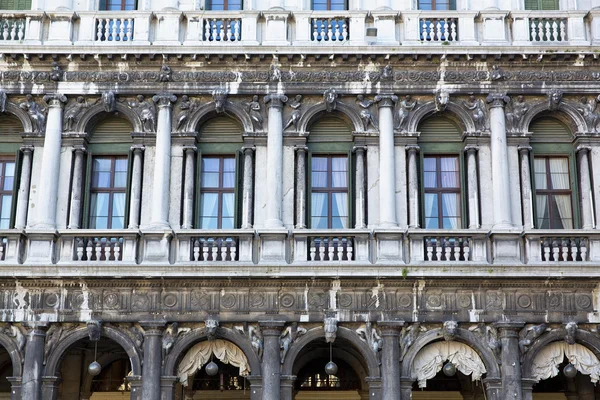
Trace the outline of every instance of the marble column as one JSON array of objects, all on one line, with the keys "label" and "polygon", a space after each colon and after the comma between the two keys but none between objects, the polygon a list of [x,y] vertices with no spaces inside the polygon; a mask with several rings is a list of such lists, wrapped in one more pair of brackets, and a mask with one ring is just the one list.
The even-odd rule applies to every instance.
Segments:
[{"label": "marble column", "polygon": [[142,145],[134,145],[130,148],[133,153],[131,192],[130,197],[129,224],[128,227],[131,229],[135,229],[139,228],[140,220],[141,201],[142,193],[142,183],[143,169],[142,171],[143,154],[145,147]]},{"label": "marble column", "polygon": [[171,144],[172,122],[172,104],[178,99],[174,95],[162,93],[154,96],[153,100],[158,106],[155,155],[151,209],[151,220],[150,225],[152,228],[167,229],[170,227],[168,217],[169,211],[170,181]]},{"label": "marble column", "polygon": [[418,165],[418,156],[419,146],[415,145],[407,145],[406,148],[408,152],[408,206],[409,228],[419,228],[419,204]]},{"label": "marble column", "polygon": [[84,146],[76,146],[74,149],[74,162],[72,180],[71,196],[70,215],[68,229],[79,229],[81,226],[81,216],[83,196],[84,154],[87,152]]},{"label": "marble column", "polygon": [[296,200],[296,220],[295,229],[302,229],[306,228],[306,161],[306,154],[308,150],[306,146],[296,146],[296,194],[295,192]]},{"label": "marble column", "polygon": [[44,100],[49,105],[44,140],[44,145],[40,170],[40,176],[37,200],[38,205],[32,227],[40,229],[56,229],[56,211],[58,199],[58,188],[60,168],[60,159],[62,140],[63,106],[67,102],[67,98],[61,94],[44,95]]},{"label": "marble column", "polygon": [[263,384],[263,400],[280,400],[281,373],[280,344],[280,335],[285,323],[282,321],[263,321],[259,323],[262,331],[264,348],[263,351],[262,370]]},{"label": "marble column", "polygon": [[400,382],[400,354],[399,339],[400,331],[404,323],[394,321],[392,322],[382,322],[377,325],[381,331],[381,335],[383,339],[383,347],[381,353],[382,377],[382,400],[399,400],[401,395]]},{"label": "marble column", "polygon": [[355,192],[355,221],[356,219],[355,228],[358,229],[365,229],[367,225],[366,222],[366,187],[365,164],[365,160],[366,146],[355,146],[353,149],[356,159],[356,169]]},{"label": "marble column", "polygon": [[42,400],[42,376],[44,368],[43,364],[44,358],[45,342],[47,325],[41,324],[33,326],[27,337],[27,342],[25,350],[25,357],[23,366],[22,383],[22,398],[29,400]]},{"label": "marble column", "polygon": [[142,322],[141,325],[144,329],[144,355],[142,371],[142,399],[147,400],[161,400],[161,378],[162,356],[162,342],[163,332],[165,328],[165,322],[159,321],[151,321],[147,322]]},{"label": "marble column", "polygon": [[27,214],[29,202],[29,195],[31,180],[31,170],[32,164],[33,146],[21,146],[22,157],[21,172],[17,202],[17,206],[15,222],[15,229],[24,229],[27,224]]},{"label": "marble column", "polygon": [[509,173],[508,154],[505,119],[505,105],[508,100],[507,96],[503,94],[491,94],[486,98],[490,106],[491,147],[492,159],[492,175],[494,207],[494,223],[493,228],[498,229],[509,229],[513,227],[511,212],[510,179]]},{"label": "marble column", "polygon": [[282,176],[283,164],[283,114],[282,109],[288,98],[283,94],[276,93],[265,96],[264,100],[268,107],[268,126],[267,149],[267,175],[265,184],[265,188],[267,193],[265,219],[265,228],[283,228],[282,215],[283,189],[283,180]]},{"label": "marble column", "polygon": [[400,380],[400,400],[411,400],[412,398],[412,388],[414,381],[412,378],[408,377],[401,377]]},{"label": "marble column", "polygon": [[524,323],[501,322],[495,325],[500,330],[501,350],[501,357],[502,395],[502,399],[509,399],[522,400],[521,371],[519,339],[519,331],[523,328]]},{"label": "marble column", "polygon": [[251,229],[253,225],[253,209],[254,187],[254,158],[255,146],[245,146],[243,149],[244,160],[243,181],[242,219],[241,229]]},{"label": "marble column", "polygon": [[581,219],[583,229],[594,229],[595,225],[593,210],[594,210],[591,179],[590,177],[589,154],[591,147],[587,146],[577,146],[578,170],[580,183]]},{"label": "marble column", "polygon": [[481,225],[479,215],[479,191],[478,178],[477,157],[476,157],[478,149],[476,146],[467,146],[464,150],[467,156],[467,176],[468,198],[468,207],[469,229],[479,229]]},{"label": "marble column", "polygon": [[197,148],[196,146],[185,146],[183,149],[184,152],[185,172],[183,192],[183,218],[182,229],[192,229],[194,225],[193,217],[194,213],[194,199],[195,183],[196,179],[194,169],[195,171],[195,163]]},{"label": "marble column", "polygon": [[530,167],[530,159],[529,155],[532,149],[530,146],[519,146],[518,149],[520,157],[520,168],[522,205],[523,215],[523,229],[528,230],[534,228],[533,197],[532,194],[532,189]]},{"label": "marble column", "polygon": [[394,124],[393,111],[398,99],[396,95],[386,94],[383,95],[378,95],[374,98],[378,105],[379,117],[379,147],[380,153],[379,164],[380,182],[379,186],[380,190],[379,203],[380,207],[379,211],[380,213],[379,228],[397,228],[396,203],[395,155],[394,136]]}]

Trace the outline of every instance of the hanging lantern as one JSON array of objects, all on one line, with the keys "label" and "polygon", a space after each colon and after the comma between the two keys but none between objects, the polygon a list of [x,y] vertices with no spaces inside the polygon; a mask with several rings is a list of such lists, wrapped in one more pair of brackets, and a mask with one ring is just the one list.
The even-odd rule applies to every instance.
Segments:
[{"label": "hanging lantern", "polygon": [[97,341],[95,341],[94,361],[88,365],[88,373],[93,376],[96,376],[100,374],[102,368],[100,364],[96,361],[97,357]]},{"label": "hanging lantern", "polygon": [[212,361],[210,361],[206,366],[205,368],[206,374],[210,376],[214,376],[218,373],[219,369],[218,365]]},{"label": "hanging lantern", "polygon": [[456,368],[454,364],[450,362],[447,362],[443,367],[443,372],[445,375],[450,377],[455,375],[456,373]]},{"label": "hanging lantern", "polygon": [[568,378],[574,378],[577,374],[577,370],[573,364],[570,363],[564,367],[563,371],[564,375]]},{"label": "hanging lantern", "polygon": [[326,364],[325,368],[325,372],[329,375],[336,375],[338,371],[338,367],[332,360],[332,345],[330,342],[330,361]]}]

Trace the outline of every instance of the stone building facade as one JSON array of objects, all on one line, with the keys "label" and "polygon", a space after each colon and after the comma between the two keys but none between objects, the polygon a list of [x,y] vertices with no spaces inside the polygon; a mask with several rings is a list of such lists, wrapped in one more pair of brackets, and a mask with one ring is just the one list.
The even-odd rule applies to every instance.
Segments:
[{"label": "stone building facade", "polygon": [[137,400],[244,399],[385,399],[589,400],[600,398],[600,272],[600,116],[599,5],[598,0],[522,1],[518,0],[446,1],[379,0],[373,3],[263,0],[254,2],[33,0],[0,2],[0,7],[21,8],[0,13],[0,398],[30,400],[131,398]]}]

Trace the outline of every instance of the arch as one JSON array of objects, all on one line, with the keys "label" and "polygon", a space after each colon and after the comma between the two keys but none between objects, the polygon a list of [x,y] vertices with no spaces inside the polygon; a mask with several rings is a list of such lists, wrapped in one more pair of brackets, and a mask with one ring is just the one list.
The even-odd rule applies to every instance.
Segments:
[{"label": "arch", "polygon": [[[363,132],[364,128],[362,120],[355,110],[342,102],[337,102],[336,110],[330,113],[348,122],[353,128],[354,132]],[[319,118],[324,114],[328,114],[324,101],[317,104],[311,107],[303,114],[298,122],[298,126],[297,131],[301,133],[309,132],[309,127]]]},{"label": "arch", "polygon": [[190,117],[185,129],[186,132],[197,132],[200,127],[210,119],[224,114],[238,120],[242,125],[244,132],[254,132],[254,127],[251,119],[248,113],[244,109],[230,101],[226,101],[224,104],[224,113],[218,113],[215,108],[215,102],[211,101],[199,107]]},{"label": "arch", "polygon": [[[13,376],[22,376],[23,356],[19,350],[14,340],[4,334],[0,334],[0,346],[4,347],[9,354],[12,365],[13,372]],[[13,329],[19,329],[19,328],[13,325]]]},{"label": "arch", "polygon": [[[379,363],[376,356],[366,342],[362,341],[356,332],[347,328],[342,327],[338,327],[337,332],[337,337],[344,339],[351,343],[361,355],[365,363],[370,378],[376,378],[380,377]],[[291,346],[282,367],[282,375],[293,375],[293,370],[294,364],[298,355],[304,347],[314,340],[325,337],[324,327],[319,327],[309,331]]]},{"label": "arch", "polygon": [[[580,134],[584,134],[588,132],[587,124],[581,115],[574,106],[566,102],[562,102],[558,111],[553,111],[551,115],[547,115],[560,120],[566,125],[571,128],[572,135]],[[531,107],[524,116],[518,129],[519,132],[527,133],[532,122],[536,118],[543,115],[549,111],[547,102],[542,102]]]},{"label": "arch", "polygon": [[441,112],[437,111],[435,102],[431,101],[422,105],[422,106],[416,109],[414,113],[411,113],[407,126],[407,132],[416,132],[419,125],[423,120],[437,114],[442,114],[457,123],[464,133],[470,134],[477,132],[471,116],[464,108],[453,102],[448,102],[445,111]]},{"label": "arch", "polygon": [[[101,356],[96,360],[103,368],[108,367],[112,363],[116,361],[123,359],[119,354],[115,354],[111,353],[112,354],[105,354]],[[83,393],[91,393],[91,389],[93,381],[95,377],[88,373],[83,379],[81,386]]]},{"label": "arch", "polygon": [[33,133],[33,126],[28,114],[16,104],[12,102],[7,102],[5,108],[6,109],[5,113],[10,114],[14,116],[19,119],[23,127],[23,132],[28,133]]},{"label": "arch", "polygon": [[[539,351],[552,342],[565,340],[564,339],[567,333],[566,329],[563,327],[551,331],[542,335],[537,339],[536,339],[527,352],[523,355],[522,368],[522,375],[524,379],[532,379],[532,369],[534,360]],[[600,338],[597,337],[592,333],[586,330],[578,329],[575,335],[575,341],[580,344],[586,347],[590,350],[600,359]]]},{"label": "arch", "polygon": [[[163,376],[175,376],[178,364],[192,346],[201,341],[208,339],[207,334],[205,329],[197,329],[185,335],[182,339],[177,342],[170,353],[166,357],[164,361]],[[250,372],[252,376],[261,376],[261,363],[249,340],[244,336],[227,328],[220,327],[216,331],[216,337],[231,342],[241,349],[245,355],[250,366]]]},{"label": "arch", "polygon": [[[88,328],[79,328],[61,340],[49,355],[44,372],[46,376],[58,376],[60,369],[60,365],[63,359],[70,347],[80,340],[88,337]],[[132,340],[126,334],[115,328],[108,326],[103,326],[101,332],[102,336],[113,340],[123,348],[129,357],[132,370],[132,375],[137,375],[141,376],[142,372],[140,356]]]},{"label": "arch", "polygon": [[[76,132],[88,132],[88,126],[97,122],[105,114],[107,114],[103,103],[97,103],[90,107],[81,117],[77,123],[74,130]],[[115,114],[120,114],[132,125],[134,132],[143,132],[143,125],[138,115],[130,108],[120,102],[116,102],[115,107]]]},{"label": "arch", "polygon": [[[474,333],[462,328],[458,328],[454,339],[453,340],[467,345],[473,349],[479,356],[482,360],[487,371],[486,378],[500,378],[500,371],[496,357],[487,345],[482,343],[480,339]],[[401,372],[401,377],[411,378],[411,371],[415,357],[421,349],[429,344],[439,340],[443,337],[442,328],[436,328],[418,336],[416,340],[410,348],[404,358],[402,363]]]}]

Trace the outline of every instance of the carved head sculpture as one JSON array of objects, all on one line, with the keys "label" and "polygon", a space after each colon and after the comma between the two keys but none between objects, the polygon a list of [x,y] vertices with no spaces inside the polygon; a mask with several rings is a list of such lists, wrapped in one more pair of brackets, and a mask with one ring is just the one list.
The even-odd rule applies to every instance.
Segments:
[{"label": "carved head sculpture", "polygon": [[114,112],[116,108],[115,96],[114,92],[110,91],[107,91],[102,93],[102,99],[104,106],[105,113],[106,112]]},{"label": "carved head sculpture", "polygon": [[101,336],[101,322],[96,320],[91,320],[86,323],[88,331],[89,340],[92,341],[99,341]]},{"label": "carved head sculpture", "polygon": [[458,329],[458,323],[455,321],[447,321],[443,323],[442,333],[445,341],[451,341],[455,339]]},{"label": "carved head sculpture", "polygon": [[224,109],[226,101],[227,96],[227,92],[222,89],[219,88],[212,91],[212,93],[213,99],[215,103],[215,112],[220,113],[224,112]]},{"label": "carved head sculpture", "polygon": [[565,335],[565,342],[571,345],[575,344],[575,339],[578,327],[576,322],[570,322],[565,325],[566,334]]},{"label": "carved head sculpture", "polygon": [[323,96],[325,105],[328,112],[331,112],[335,110],[337,106],[337,101],[338,95],[335,89],[330,89],[326,91],[325,91]]},{"label": "carved head sculpture", "polygon": [[553,89],[548,95],[548,109],[552,111],[558,110],[562,102],[563,93],[562,91],[557,89]]},{"label": "carved head sculpture", "polygon": [[435,100],[436,111],[441,112],[445,110],[448,104],[449,100],[449,93],[445,90],[439,90],[435,92],[434,102]]},{"label": "carved head sculpture", "polygon": [[205,321],[205,327],[208,340],[212,340],[211,341],[216,339],[216,332],[219,326],[219,321],[213,319],[209,319]]},{"label": "carved head sculpture", "polygon": [[335,318],[325,318],[324,323],[325,338],[327,343],[332,343],[334,342],[336,338],[337,328],[337,319]]}]

